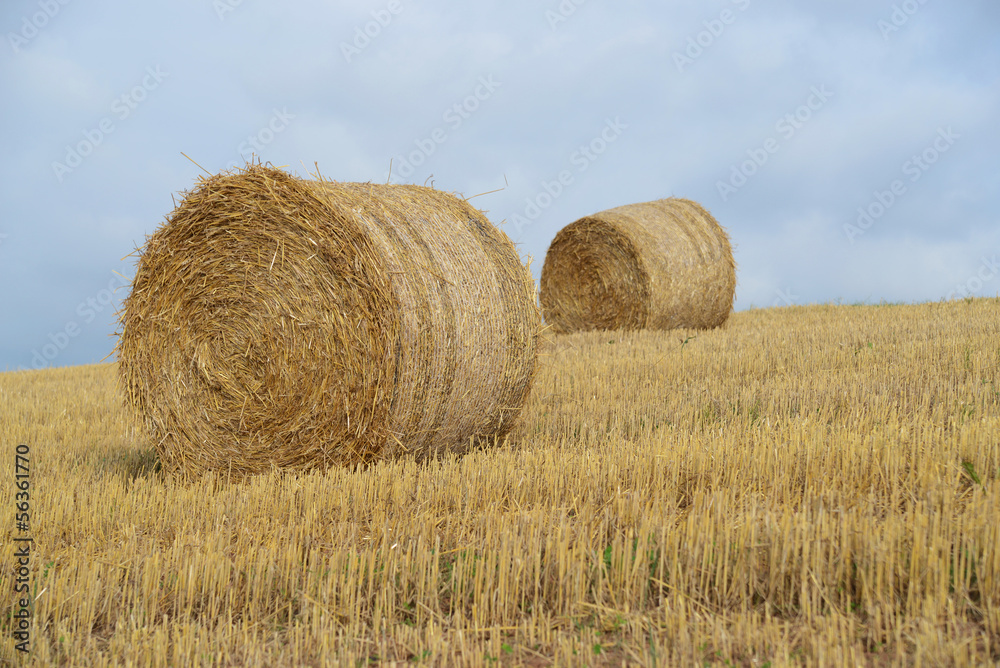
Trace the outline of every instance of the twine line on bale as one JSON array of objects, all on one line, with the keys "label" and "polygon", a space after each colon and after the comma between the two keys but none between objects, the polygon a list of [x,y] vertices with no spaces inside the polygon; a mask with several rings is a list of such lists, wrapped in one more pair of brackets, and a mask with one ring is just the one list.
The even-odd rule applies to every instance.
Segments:
[{"label": "twine line on bale", "polygon": [[215,470],[241,477],[277,468],[302,470],[366,463],[407,453],[420,459],[447,451],[462,453],[479,442],[503,439],[524,405],[535,372],[540,321],[531,276],[510,240],[473,207],[453,195],[421,186],[363,184],[301,179],[260,164],[201,179],[141,249],[131,292],[122,305],[118,353],[119,374],[128,403],[140,417],[167,471],[187,475]]},{"label": "twine line on bale", "polygon": [[665,329],[681,328],[706,329],[723,325],[732,310],[736,280],[732,247],[724,229],[701,205],[687,199],[671,198],[614,208],[584,217],[560,230],[548,249],[543,267],[539,297],[545,322],[557,333],[606,329]]}]

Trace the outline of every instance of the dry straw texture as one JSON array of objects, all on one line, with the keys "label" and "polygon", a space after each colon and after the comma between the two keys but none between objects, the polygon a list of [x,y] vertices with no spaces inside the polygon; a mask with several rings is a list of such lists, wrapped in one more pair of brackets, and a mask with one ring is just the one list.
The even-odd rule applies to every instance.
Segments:
[{"label": "dry straw texture", "polygon": [[421,458],[445,451],[464,452],[476,441],[503,438],[524,404],[536,367],[539,320],[531,277],[511,242],[472,206],[450,194],[419,186],[359,184],[300,179],[267,166],[253,165],[237,172],[203,178],[141,250],[132,290],[123,306],[118,355],[127,401],[141,417],[166,469],[187,475],[213,469],[241,476],[276,468],[309,469],[368,462],[405,453]]},{"label": "dry straw texture", "polygon": [[0,523],[0,666],[284,667],[323,666],[598,666],[795,668],[1000,666],[1000,389],[997,375],[1000,298],[898,306],[815,306],[734,312],[731,326],[707,331],[682,348],[675,332],[584,333],[550,338],[527,404],[507,444],[418,465],[410,458],[296,476],[263,475],[239,484],[222,484],[214,474],[183,484],[154,470],[155,452],[134,438],[111,365],[0,373],[0,438],[11,462],[0,469],[0,490],[15,490],[14,443],[30,444],[31,524],[29,657],[17,657],[10,634],[17,606],[15,522]]},{"label": "dry straw texture", "polygon": [[694,201],[672,198],[614,208],[580,219],[561,230],[550,245],[542,271],[540,299],[545,320],[557,333],[602,329],[633,329],[714,328],[724,323],[731,312],[736,281],[734,259],[727,234],[710,213]]}]

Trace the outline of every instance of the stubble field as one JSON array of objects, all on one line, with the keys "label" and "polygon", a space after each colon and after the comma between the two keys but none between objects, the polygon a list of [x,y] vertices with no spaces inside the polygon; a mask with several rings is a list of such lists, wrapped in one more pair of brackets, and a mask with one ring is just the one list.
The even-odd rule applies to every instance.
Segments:
[{"label": "stubble field", "polygon": [[[737,312],[721,330],[549,336],[529,404],[506,444],[421,465],[407,460],[299,476],[266,475],[238,485],[215,477],[180,485],[159,473],[152,447],[136,432],[122,407],[112,364],[0,375],[0,439],[7,463],[0,470],[4,503],[0,614],[2,661],[40,665],[377,665],[394,662],[433,665],[974,665],[1000,661],[1000,301],[983,299],[917,305],[795,307]],[[15,595],[14,453],[18,443],[31,446],[31,656],[19,657],[10,634]]]}]

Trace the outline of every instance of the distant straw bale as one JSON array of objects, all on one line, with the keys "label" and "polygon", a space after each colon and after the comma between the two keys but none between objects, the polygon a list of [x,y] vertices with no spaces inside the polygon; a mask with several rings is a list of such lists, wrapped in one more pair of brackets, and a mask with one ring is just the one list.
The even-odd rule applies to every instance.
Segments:
[{"label": "distant straw bale", "polygon": [[734,259],[728,235],[707,210],[691,200],[672,198],[614,208],[580,219],[561,230],[550,245],[543,266],[539,299],[546,324],[558,333],[607,329],[633,329],[714,328],[724,323],[732,310],[736,280]]},{"label": "distant straw bale", "polygon": [[510,240],[465,200],[427,187],[304,180],[267,166],[251,165],[237,172],[202,178],[140,252],[132,291],[123,304],[118,352],[120,375],[127,402],[140,416],[166,470],[187,475],[210,470],[241,476],[279,468],[304,470],[369,462],[406,453],[419,459],[446,451],[462,453],[476,443],[502,438],[512,426],[526,400],[536,367],[539,318],[531,276]]}]

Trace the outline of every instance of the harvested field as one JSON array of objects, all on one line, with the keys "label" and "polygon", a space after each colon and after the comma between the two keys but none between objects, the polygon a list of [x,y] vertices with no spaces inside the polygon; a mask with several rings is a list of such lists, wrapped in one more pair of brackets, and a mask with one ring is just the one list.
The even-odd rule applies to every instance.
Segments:
[{"label": "harvested field", "polygon": [[[918,305],[796,307],[736,312],[725,329],[588,333],[551,337],[522,417],[504,445],[422,463],[405,458],[356,469],[260,476],[235,484],[211,474],[185,485],[156,471],[154,451],[129,427],[111,365],[0,374],[0,434],[9,454],[17,443],[30,444],[34,542],[29,571],[34,606],[32,665],[375,665],[395,662],[434,665],[984,665],[1000,661],[1000,354],[996,333],[1000,299],[980,299]],[[2,591],[11,591],[12,523],[4,523]],[[2,659],[13,660],[9,629],[3,627]],[[4,490],[13,490],[13,466],[0,472]],[[9,595],[0,616],[9,621]]]}]

